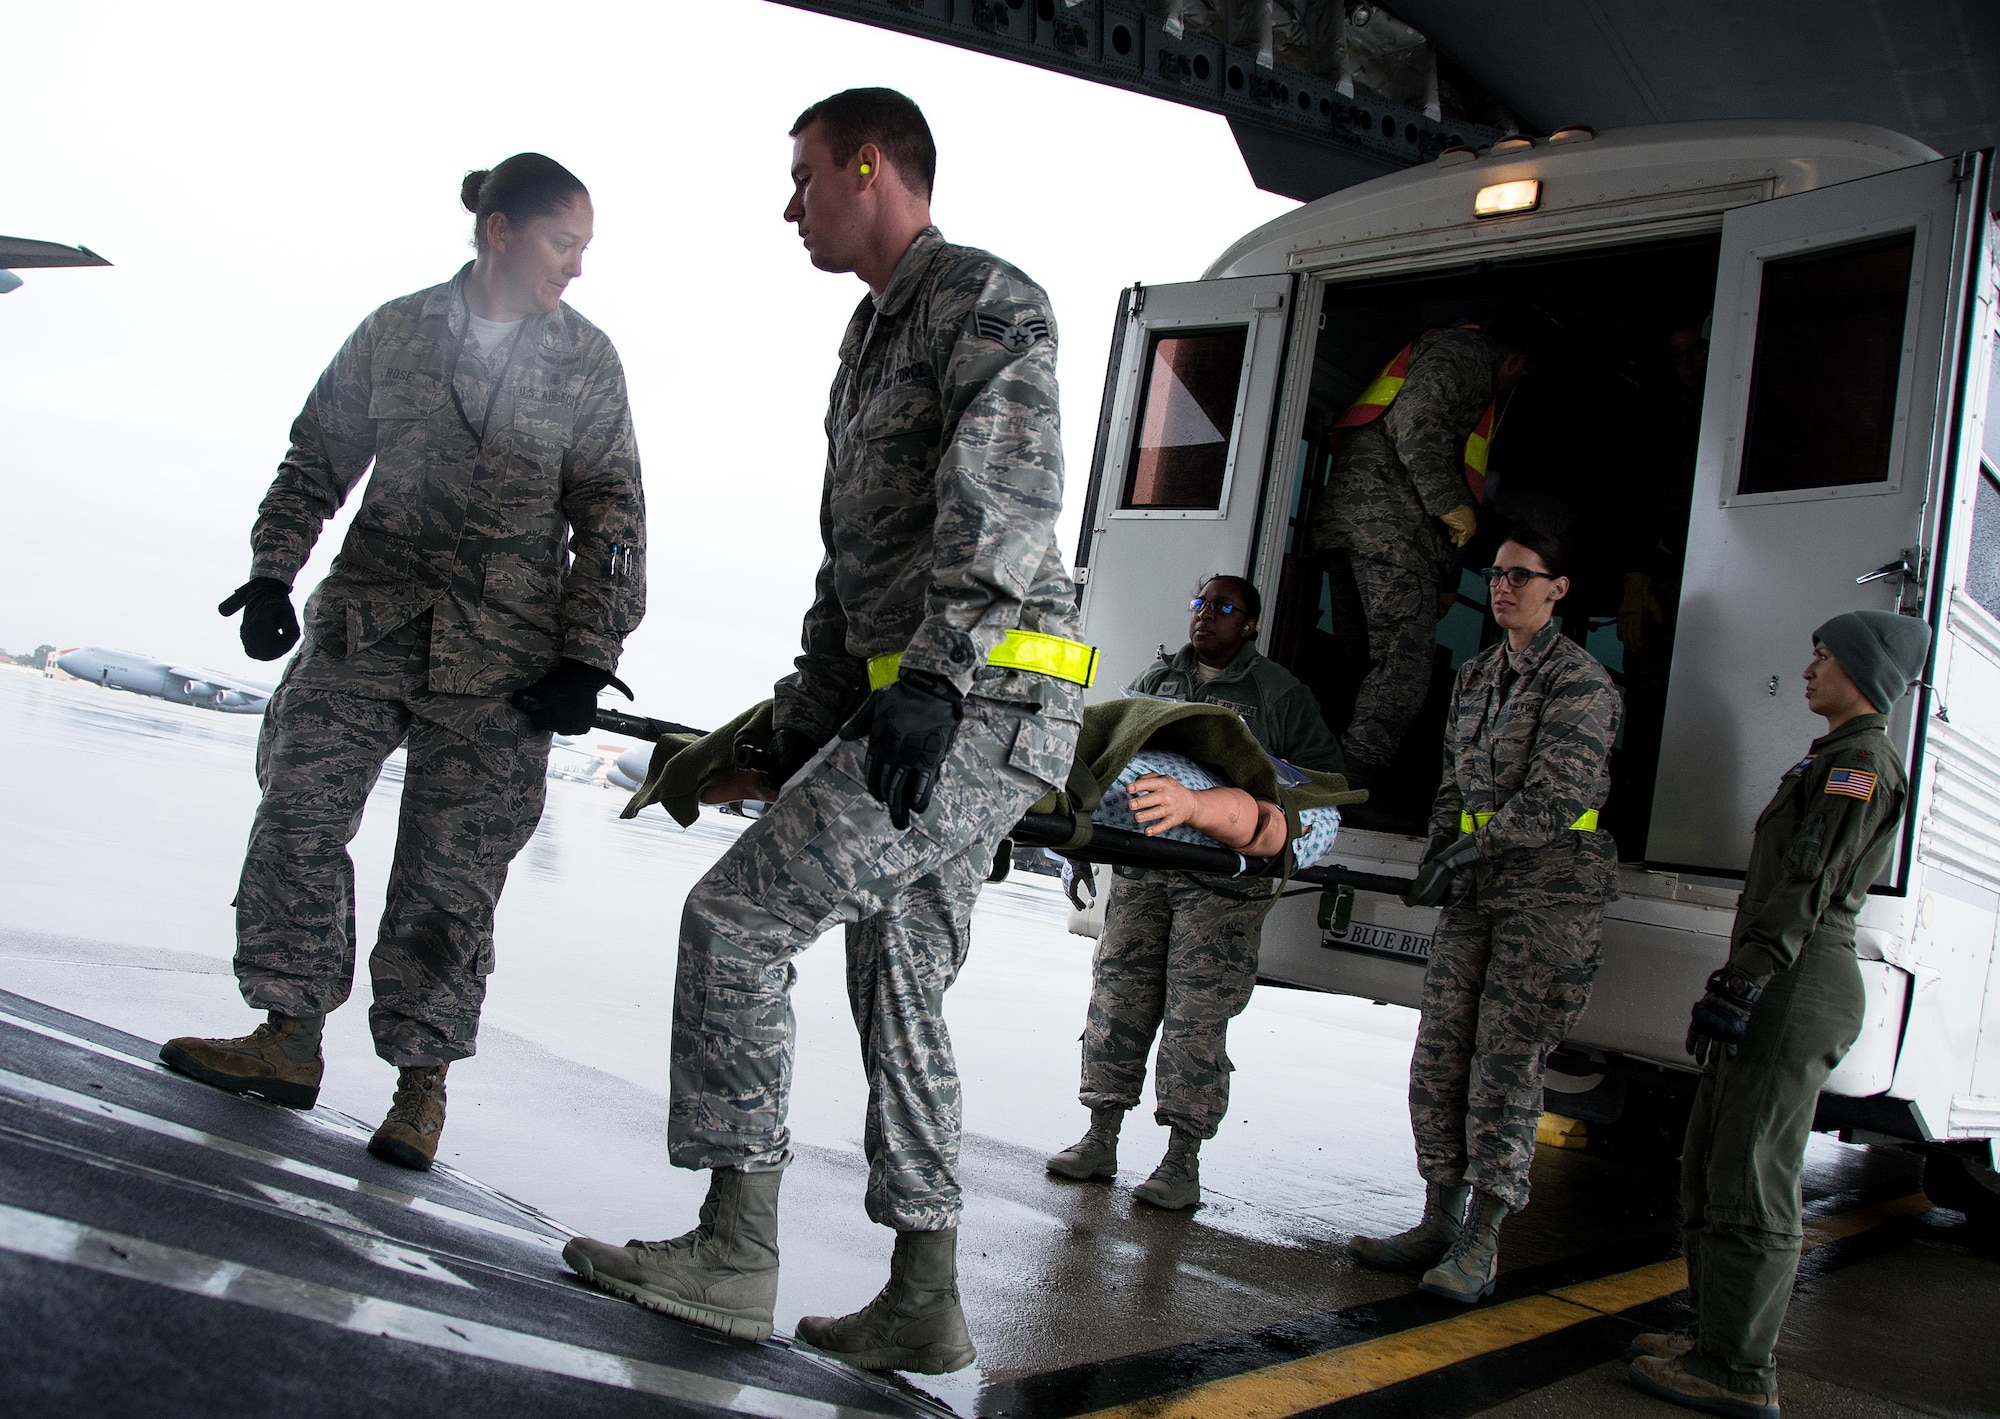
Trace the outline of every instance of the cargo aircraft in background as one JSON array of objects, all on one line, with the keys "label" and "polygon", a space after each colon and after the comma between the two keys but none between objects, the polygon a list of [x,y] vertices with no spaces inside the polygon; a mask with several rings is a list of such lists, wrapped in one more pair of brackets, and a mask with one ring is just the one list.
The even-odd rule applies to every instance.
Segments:
[{"label": "cargo aircraft in background", "polygon": [[55,663],[68,674],[106,687],[228,713],[263,713],[275,686],[204,670],[186,668],[127,652],[94,647],[84,647],[59,654]]}]

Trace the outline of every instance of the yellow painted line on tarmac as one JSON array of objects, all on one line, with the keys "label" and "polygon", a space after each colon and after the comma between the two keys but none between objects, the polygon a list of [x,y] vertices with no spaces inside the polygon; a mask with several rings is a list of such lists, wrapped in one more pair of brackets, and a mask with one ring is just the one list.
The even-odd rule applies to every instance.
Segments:
[{"label": "yellow painted line on tarmac", "polygon": [[1676,1258],[1626,1272],[1556,1289],[1548,1294],[1602,1314],[1614,1314],[1665,1298],[1688,1287],[1685,1259]]},{"label": "yellow painted line on tarmac", "polygon": [[[1687,1287],[1685,1261],[1678,1258],[1473,1311],[1451,1318],[1167,1394],[1095,1411],[1082,1419],[1281,1419],[1368,1393],[1673,1295]],[[1818,1221],[1805,1229],[1805,1251],[1929,1210],[1932,1203],[1920,1193]]]},{"label": "yellow painted line on tarmac", "polygon": [[1599,1316],[1597,1312],[1548,1296],[1533,1296],[1211,1383],[1179,1393],[1156,1397],[1096,1412],[1087,1419],[1278,1419],[1390,1386],[1456,1363],[1533,1340]]},{"label": "yellow painted line on tarmac", "polygon": [[1810,1251],[1826,1244],[1853,1236],[1897,1220],[1922,1214],[1934,1205],[1922,1192],[1821,1219],[1804,1226],[1803,1251]]}]

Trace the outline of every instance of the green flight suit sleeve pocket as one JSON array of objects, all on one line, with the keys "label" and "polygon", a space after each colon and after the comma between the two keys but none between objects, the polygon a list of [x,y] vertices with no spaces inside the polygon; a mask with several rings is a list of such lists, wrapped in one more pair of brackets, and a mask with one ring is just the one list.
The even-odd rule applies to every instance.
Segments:
[{"label": "green flight suit sleeve pocket", "polygon": [[1817,879],[1824,871],[1826,864],[1826,849],[1834,812],[1830,807],[1816,805],[1806,816],[1785,859],[1785,871],[1789,876],[1803,880]]}]

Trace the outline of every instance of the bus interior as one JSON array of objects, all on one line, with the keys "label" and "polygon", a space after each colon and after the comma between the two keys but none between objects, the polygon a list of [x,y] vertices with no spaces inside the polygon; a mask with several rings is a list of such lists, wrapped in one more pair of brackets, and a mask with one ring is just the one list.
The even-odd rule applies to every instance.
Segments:
[{"label": "bus interior", "polygon": [[[1331,426],[1396,353],[1431,328],[1473,322],[1514,331],[1532,358],[1529,377],[1499,398],[1478,530],[1460,560],[1456,588],[1442,588],[1430,686],[1391,769],[1354,825],[1422,835],[1441,772],[1441,745],[1454,674],[1501,633],[1486,614],[1485,568],[1511,528],[1530,522],[1558,532],[1570,554],[1572,586],[1559,608],[1561,630],[1603,662],[1626,698],[1627,714],[1612,761],[1612,792],[1603,816],[1624,860],[1642,860],[1660,744],[1694,474],[1720,238],[1704,235],[1548,258],[1494,261],[1438,272],[1330,283],[1325,289],[1306,416],[1293,462],[1296,475],[1271,635],[1272,656],[1309,685],[1336,734],[1345,732],[1368,663],[1366,629],[1330,580],[1344,571],[1311,543],[1312,510],[1326,488],[1339,443]],[[1617,621],[1637,576],[1638,634],[1622,641]]]}]

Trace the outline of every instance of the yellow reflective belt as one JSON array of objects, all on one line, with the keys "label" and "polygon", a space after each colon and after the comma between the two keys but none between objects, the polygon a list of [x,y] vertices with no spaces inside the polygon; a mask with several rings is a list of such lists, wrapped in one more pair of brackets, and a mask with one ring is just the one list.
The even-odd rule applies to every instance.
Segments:
[{"label": "yellow reflective belt", "polygon": [[[987,657],[987,665],[1044,674],[1087,687],[1094,683],[1098,654],[1097,649],[1087,644],[1041,633],[1014,629],[1007,632],[1004,639]],[[902,652],[893,652],[871,657],[867,662],[870,690],[878,690],[898,680]]]},{"label": "yellow reflective belt", "polygon": [[[1469,834],[1486,825],[1495,814],[1490,811],[1475,814],[1461,811],[1460,828],[1462,833]],[[1585,812],[1569,826],[1572,831],[1593,832],[1598,830],[1599,810],[1593,809]]]}]

